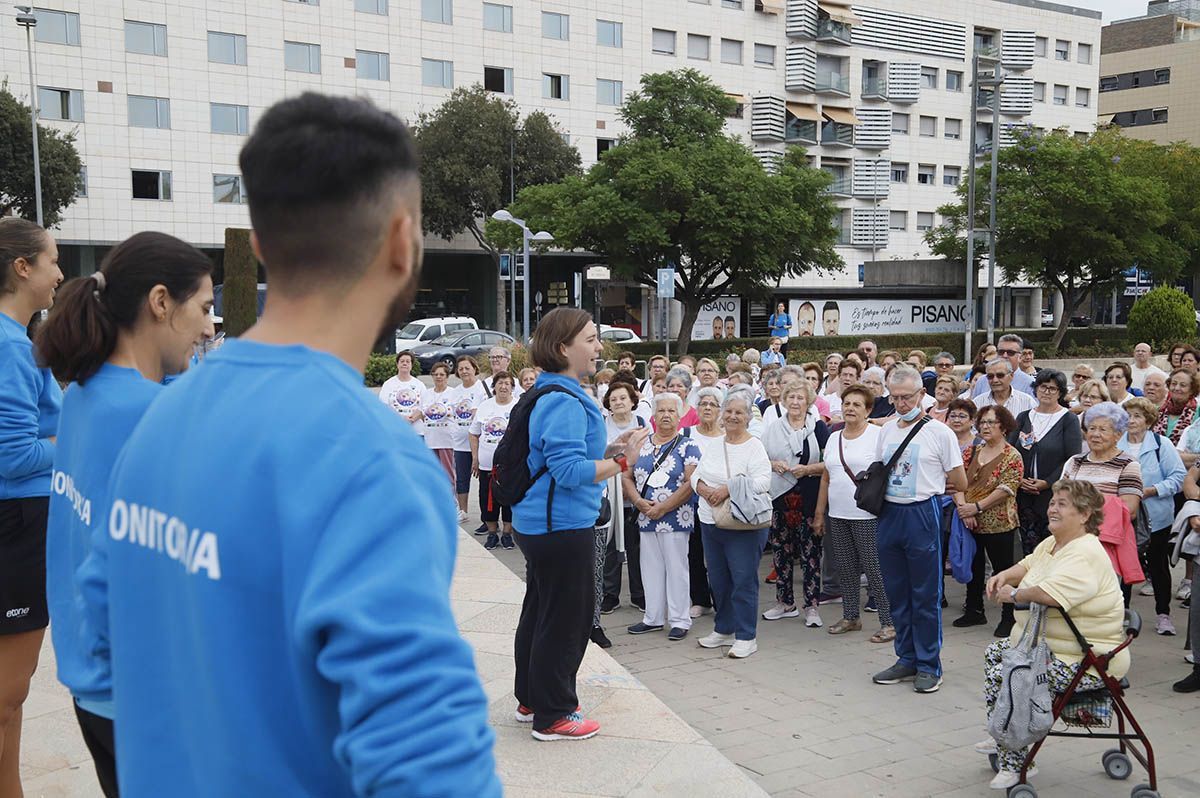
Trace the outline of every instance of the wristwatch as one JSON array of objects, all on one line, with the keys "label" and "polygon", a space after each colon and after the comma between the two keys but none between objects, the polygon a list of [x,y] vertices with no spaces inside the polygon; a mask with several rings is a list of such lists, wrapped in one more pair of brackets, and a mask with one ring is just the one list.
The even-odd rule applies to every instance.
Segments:
[{"label": "wristwatch", "polygon": [[1010,592],[1010,599],[1013,604],[1017,603],[1017,594],[1020,587],[1013,587]]},{"label": "wristwatch", "polygon": [[623,454],[618,454],[611,457],[611,459],[619,465],[622,473],[628,470],[628,462],[626,456]]}]

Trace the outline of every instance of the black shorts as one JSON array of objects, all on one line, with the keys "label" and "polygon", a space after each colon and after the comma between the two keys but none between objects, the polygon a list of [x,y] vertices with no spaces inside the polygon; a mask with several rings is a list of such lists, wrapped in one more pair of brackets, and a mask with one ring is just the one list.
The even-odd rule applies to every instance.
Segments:
[{"label": "black shorts", "polygon": [[49,621],[46,594],[46,541],[48,506],[48,497],[0,500],[0,635],[22,633],[47,628]]}]

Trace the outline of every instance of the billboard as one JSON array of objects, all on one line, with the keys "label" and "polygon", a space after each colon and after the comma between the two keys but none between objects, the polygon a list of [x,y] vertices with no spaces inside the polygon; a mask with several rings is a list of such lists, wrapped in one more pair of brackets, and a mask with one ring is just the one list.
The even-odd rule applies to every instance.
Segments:
[{"label": "billboard", "polygon": [[789,310],[793,320],[792,337],[906,333],[943,333],[966,332],[966,302],[962,299],[790,299]]},{"label": "billboard", "polygon": [[710,340],[740,337],[741,333],[740,321],[741,317],[741,297],[723,297],[703,306],[693,326],[692,340]]}]

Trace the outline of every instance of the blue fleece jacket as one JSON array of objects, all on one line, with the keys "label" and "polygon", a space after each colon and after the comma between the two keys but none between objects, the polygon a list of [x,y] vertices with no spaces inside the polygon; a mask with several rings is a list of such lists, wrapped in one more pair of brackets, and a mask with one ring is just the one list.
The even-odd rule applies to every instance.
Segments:
[{"label": "blue fleece jacket", "polygon": [[107,534],[95,534],[93,552],[80,571],[86,606],[99,636],[96,649],[111,641],[119,780],[124,798],[196,798],[228,795],[411,798],[500,795],[486,702],[469,647],[458,633],[448,598],[458,533],[445,474],[410,427],[362,387],[362,375],[330,354],[234,339],[162,392],[138,425],[113,469]]},{"label": "blue fleece jacket", "polygon": [[[537,378],[535,389],[550,384],[559,385],[569,390],[574,396],[553,392],[539,398],[530,416],[530,453],[527,461],[531,476],[547,465],[548,471],[532,485],[522,500],[513,507],[513,526],[520,534],[539,535],[549,532],[592,528],[598,518],[603,485],[595,483],[595,461],[602,459],[606,445],[606,432],[599,406],[583,389],[578,380],[551,373],[543,373]],[[551,514],[552,530],[547,529],[547,506],[551,477],[555,482]]]},{"label": "blue fleece jacket", "polygon": [[51,468],[54,456],[54,444],[48,439],[56,435],[62,400],[62,391],[49,370],[36,367],[32,344],[26,332],[26,327],[4,313],[0,313],[0,500],[45,496],[49,494]]},{"label": "blue fleece jacket", "polygon": [[[1155,487],[1157,495],[1142,500],[1148,514],[1151,531],[1155,532],[1170,528],[1175,517],[1174,497],[1182,488],[1187,471],[1178,452],[1169,439],[1152,431],[1147,431],[1140,447],[1138,457],[1144,488]],[[1128,434],[1124,433],[1118,443],[1118,448],[1124,450],[1128,447]]]},{"label": "blue fleece jacket", "polygon": [[107,492],[111,467],[141,417],[162,388],[133,369],[106,364],[84,384],[71,383],[64,398],[52,479],[47,534],[47,596],[59,680],[69,689],[79,705],[94,714],[113,719],[111,670],[106,652],[97,653],[85,647],[85,641],[95,641],[92,633],[86,630],[83,600],[74,576],[90,551],[92,531],[105,525],[108,505]]}]

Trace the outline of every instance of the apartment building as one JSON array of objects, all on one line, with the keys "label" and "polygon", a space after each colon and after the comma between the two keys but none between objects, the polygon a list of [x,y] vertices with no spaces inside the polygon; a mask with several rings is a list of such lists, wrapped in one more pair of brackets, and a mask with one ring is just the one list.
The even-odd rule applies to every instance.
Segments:
[{"label": "apartment building", "polygon": [[[479,83],[529,109],[549,112],[587,166],[621,137],[617,108],[644,73],[695,66],[741,101],[728,131],[744,138],[768,168],[791,146],[806,146],[814,165],[831,172],[842,215],[840,251],[848,267],[839,275],[807,276],[780,285],[781,292],[808,297],[885,292],[863,286],[862,263],[927,257],[923,236],[967,172],[970,129],[974,124],[985,151],[991,139],[990,111],[971,118],[970,69],[974,51],[998,58],[1010,74],[1000,92],[1001,147],[1017,125],[1089,133],[1096,122],[1100,13],[1034,0],[708,0],[204,0],[35,0],[37,93],[43,123],[75,131],[85,166],[85,193],[68,211],[58,232],[68,273],[90,273],[110,245],[141,229],[163,229],[219,253],[226,228],[249,225],[236,156],[261,111],[282,97],[308,90],[364,95],[409,120],[437,106],[454,87]],[[470,240],[431,240],[421,308],[472,313],[489,326],[499,323],[495,271]],[[559,256],[535,259],[531,289],[542,296],[535,313],[553,300],[575,302],[575,275],[591,258]],[[604,291],[605,319],[644,330],[654,294],[639,286],[614,284]],[[15,24],[0,25],[0,72],[19,95],[29,83],[24,34]],[[1012,323],[1026,323],[1042,300],[1021,287],[1025,300],[1014,302]]]}]

